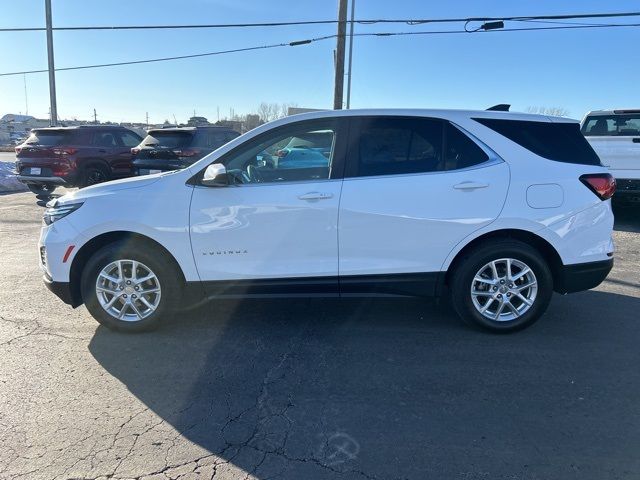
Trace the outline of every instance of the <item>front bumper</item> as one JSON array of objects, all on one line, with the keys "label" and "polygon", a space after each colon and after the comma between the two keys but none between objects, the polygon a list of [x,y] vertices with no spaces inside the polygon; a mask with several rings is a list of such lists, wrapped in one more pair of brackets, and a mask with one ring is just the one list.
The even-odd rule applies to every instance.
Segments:
[{"label": "front bumper", "polygon": [[69,282],[56,282],[52,280],[49,276],[45,274],[43,278],[45,285],[49,290],[57,296],[65,303],[75,308],[82,304],[82,300],[78,296],[73,290]]},{"label": "front bumper", "polygon": [[554,290],[559,293],[572,293],[592,289],[599,285],[607,276],[613,267],[614,259],[611,258],[607,260],[569,265],[564,265],[559,273]]}]

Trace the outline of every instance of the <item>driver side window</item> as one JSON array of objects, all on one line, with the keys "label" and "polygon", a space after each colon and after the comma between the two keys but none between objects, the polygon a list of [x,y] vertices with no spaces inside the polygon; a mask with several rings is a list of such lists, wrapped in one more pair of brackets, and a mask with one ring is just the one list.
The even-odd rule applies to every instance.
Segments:
[{"label": "driver side window", "polygon": [[232,152],[230,157],[223,161],[231,184],[244,184],[315,181],[329,178],[336,142],[336,129],[333,121],[322,121],[320,122],[306,122],[291,126],[280,128],[262,135],[237,152]]}]

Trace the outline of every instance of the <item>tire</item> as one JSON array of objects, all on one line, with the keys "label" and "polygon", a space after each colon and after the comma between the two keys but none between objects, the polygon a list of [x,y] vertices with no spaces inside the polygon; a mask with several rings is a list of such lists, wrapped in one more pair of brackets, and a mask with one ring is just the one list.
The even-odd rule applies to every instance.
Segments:
[{"label": "tire", "polygon": [[37,195],[49,195],[53,193],[57,186],[50,184],[26,184],[27,188],[33,193]]},{"label": "tire", "polygon": [[[138,332],[154,330],[177,310],[181,297],[182,287],[181,276],[173,262],[166,258],[166,254],[145,244],[126,242],[117,242],[101,248],[88,261],[81,275],[81,292],[86,308],[97,321],[112,330],[127,332]],[[131,273],[133,265],[137,265],[136,269],[138,281],[155,274],[155,278],[137,284]],[[102,275],[105,271],[113,279],[121,278],[121,282],[115,282]],[[119,319],[116,315],[119,310],[124,313]],[[117,275],[119,262],[122,275]],[[154,306],[153,311],[147,305]]]},{"label": "tire", "polygon": [[109,173],[106,167],[98,165],[89,165],[83,169],[80,180],[79,184],[80,188],[82,188],[93,185],[101,183],[109,180]]},{"label": "tire", "polygon": [[[449,279],[453,306],[459,316],[468,323],[494,332],[507,333],[523,329],[531,325],[541,317],[548,307],[553,291],[553,278],[549,265],[537,250],[519,240],[499,239],[479,245],[468,253],[456,263]],[[506,276],[507,265],[510,265],[512,282]],[[498,275],[494,273],[492,262]]]}]

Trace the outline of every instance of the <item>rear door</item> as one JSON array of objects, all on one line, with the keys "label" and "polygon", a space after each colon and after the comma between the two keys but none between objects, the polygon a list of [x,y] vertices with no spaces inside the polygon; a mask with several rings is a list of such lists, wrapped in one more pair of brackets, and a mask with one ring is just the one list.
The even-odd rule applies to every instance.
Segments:
[{"label": "rear door", "polygon": [[583,133],[602,161],[603,165],[609,168],[614,176],[621,179],[630,178],[640,178],[640,112],[635,113],[603,115],[593,115],[586,118],[582,126]]},{"label": "rear door", "polygon": [[437,119],[414,117],[366,117],[355,120],[352,128],[341,200],[339,222],[339,269],[341,294],[370,292],[402,294],[433,294],[440,269],[451,250],[468,235],[490,223],[499,215],[505,200],[509,183],[509,167],[487,148],[476,143],[462,130],[448,122]]}]

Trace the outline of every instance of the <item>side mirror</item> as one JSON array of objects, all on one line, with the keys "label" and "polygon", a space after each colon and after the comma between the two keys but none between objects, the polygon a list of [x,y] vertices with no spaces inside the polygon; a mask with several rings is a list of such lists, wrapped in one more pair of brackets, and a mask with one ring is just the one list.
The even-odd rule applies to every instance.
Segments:
[{"label": "side mirror", "polygon": [[223,187],[229,185],[226,169],[224,165],[215,163],[208,166],[205,171],[201,183],[202,185],[210,187]]}]

